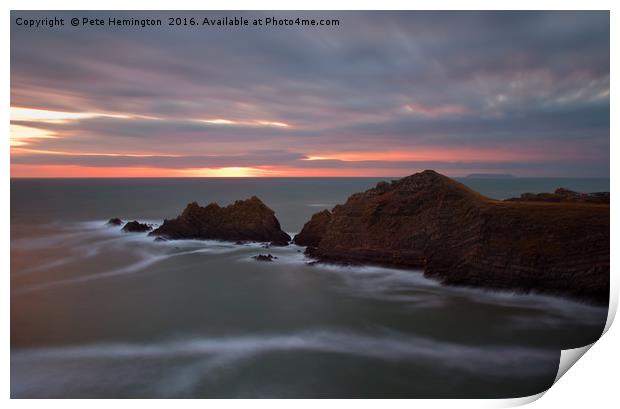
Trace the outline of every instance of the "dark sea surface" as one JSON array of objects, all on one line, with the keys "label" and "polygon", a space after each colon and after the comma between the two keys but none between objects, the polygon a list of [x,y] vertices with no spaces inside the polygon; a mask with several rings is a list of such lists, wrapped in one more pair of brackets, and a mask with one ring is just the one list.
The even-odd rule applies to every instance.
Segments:
[{"label": "dark sea surface", "polygon": [[[242,245],[215,241],[181,241],[155,242],[144,234],[121,233],[120,228],[104,225],[110,217],[159,223],[180,213],[189,201],[226,203],[256,195],[273,208],[284,230],[294,235],[313,213],[345,201],[350,194],[373,187],[380,178],[202,179],[11,179],[11,397],[289,397],[293,398],[346,397],[520,397],[547,390],[556,376],[561,350],[595,342],[604,327],[608,309],[560,298],[442,286],[416,271],[367,266],[308,265],[300,246],[263,249],[259,243]],[[487,196],[501,199],[527,192],[552,191],[561,186],[582,192],[609,191],[609,179],[563,179],[525,178],[503,179],[465,178],[459,180]],[[271,263],[253,261],[252,256],[269,252],[279,258]]]}]

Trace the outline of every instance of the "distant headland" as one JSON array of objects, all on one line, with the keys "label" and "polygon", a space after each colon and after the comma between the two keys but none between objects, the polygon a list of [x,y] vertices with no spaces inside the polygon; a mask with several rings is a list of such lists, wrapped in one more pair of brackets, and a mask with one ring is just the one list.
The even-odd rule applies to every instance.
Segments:
[{"label": "distant headland", "polygon": [[499,179],[511,179],[517,177],[511,174],[499,173],[473,173],[466,176],[464,177],[469,178],[478,178]]}]

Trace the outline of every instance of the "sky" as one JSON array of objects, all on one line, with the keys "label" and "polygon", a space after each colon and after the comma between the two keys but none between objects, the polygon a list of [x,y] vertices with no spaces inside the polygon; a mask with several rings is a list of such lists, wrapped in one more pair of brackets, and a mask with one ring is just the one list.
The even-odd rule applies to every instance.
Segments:
[{"label": "sky", "polygon": [[[430,168],[454,177],[476,173],[508,173],[519,176],[576,177],[609,177],[610,148],[610,26],[607,12],[71,12],[11,12],[11,177],[356,176],[403,176]],[[230,17],[263,18],[273,16],[340,19],[338,27],[180,27],[167,25],[167,17]],[[81,27],[28,28],[16,25],[16,18],[56,17],[75,17],[162,18],[163,27]]]}]

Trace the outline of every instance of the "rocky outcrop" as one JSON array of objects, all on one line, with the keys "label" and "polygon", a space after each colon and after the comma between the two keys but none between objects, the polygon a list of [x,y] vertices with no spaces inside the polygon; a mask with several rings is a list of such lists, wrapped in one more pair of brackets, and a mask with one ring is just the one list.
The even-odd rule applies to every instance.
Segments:
[{"label": "rocky outcrop", "polygon": [[531,201],[554,202],[565,202],[588,203],[610,204],[610,196],[609,192],[581,193],[563,188],[558,188],[552,193],[540,193],[536,194],[532,193],[522,193],[519,198],[515,198],[505,199],[508,201]]},{"label": "rocky outcrop", "polygon": [[313,215],[310,220],[303,227],[302,231],[294,237],[294,242],[301,246],[308,246],[317,247],[321,239],[325,234],[328,225],[331,218],[331,214],[329,210],[324,210]]},{"label": "rocky outcrop", "polygon": [[122,229],[125,232],[146,232],[152,230],[152,226],[148,224],[142,223],[139,222],[134,220],[125,224]]},{"label": "rocky outcrop", "polygon": [[106,224],[109,225],[114,226],[118,226],[122,225],[123,221],[119,218],[110,218]]},{"label": "rocky outcrop", "polygon": [[276,259],[279,257],[274,256],[271,254],[263,255],[265,254],[261,254],[251,257],[257,261],[270,262],[274,262],[272,261]]},{"label": "rocky outcrop", "polygon": [[342,205],[337,205],[330,214],[316,214],[295,239],[298,244],[309,245],[306,253],[321,261],[353,263],[371,263],[424,269],[425,276],[434,277],[447,284],[560,294],[600,303],[607,303],[609,295],[610,250],[609,245],[609,205],[575,202],[559,202],[553,203],[498,201],[485,197],[457,182],[433,171],[425,171],[390,183],[382,182],[366,192],[354,194]]},{"label": "rocky outcrop", "polygon": [[171,220],[165,220],[163,224],[150,234],[156,236],[160,236],[170,239],[211,239],[241,242],[245,241],[264,242],[270,242],[274,245],[287,245],[290,240],[290,236],[281,230],[280,224],[275,215],[273,210],[267,207],[258,197],[254,196],[246,200],[239,200],[228,206],[222,207],[215,203],[202,207],[195,202],[188,204],[180,216]]}]

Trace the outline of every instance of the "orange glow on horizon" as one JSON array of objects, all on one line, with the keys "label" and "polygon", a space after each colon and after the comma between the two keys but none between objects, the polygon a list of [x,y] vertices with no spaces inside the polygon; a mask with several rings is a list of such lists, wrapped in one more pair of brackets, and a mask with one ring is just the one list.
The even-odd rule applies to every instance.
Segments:
[{"label": "orange glow on horizon", "polygon": [[396,151],[365,152],[361,151],[339,152],[321,152],[309,155],[304,160],[310,161],[335,160],[347,162],[368,161],[423,161],[456,162],[481,161],[492,162],[527,161],[538,159],[548,159],[547,152],[520,150],[503,150],[491,148],[423,148],[423,149],[407,151],[404,150]]},{"label": "orange glow on horizon", "polygon": [[[184,162],[183,156],[199,156],[217,158],[221,155],[246,157],[254,152],[250,146],[216,146],[212,148],[206,140],[193,151],[165,146],[163,152],[157,152],[157,144],[141,146],[129,146],[129,152],[123,153],[123,146],[118,146],[119,151],[114,151],[114,146],[106,144],[94,145],[87,151],[72,151],[67,143],[57,144],[53,140],[43,144],[42,139],[67,139],[80,136],[70,132],[65,135],[55,127],[44,125],[53,123],[79,121],[86,118],[123,118],[123,122],[138,118],[160,120],[158,118],[133,115],[86,112],[68,112],[11,106],[11,121],[24,121],[20,124],[10,123],[11,158],[15,158],[15,164],[11,163],[11,177],[108,177],[112,178],[133,177],[372,177],[386,177],[407,175],[428,167],[441,171],[442,162],[451,174],[463,174],[488,172],[501,173],[505,163],[526,163],[559,158],[566,160],[573,158],[586,159],[591,153],[588,149],[577,150],[571,146],[555,146],[551,149],[543,144],[490,146],[485,147],[459,146],[423,145],[416,149],[385,144],[379,146],[385,150],[373,151],[346,150],[346,145],[322,151],[319,144],[313,147],[314,151],[291,152],[291,159],[263,158],[255,165],[245,159],[231,162],[232,167],[221,161],[214,162],[225,166],[209,168],[194,168],[188,167],[196,160]],[[237,120],[221,118],[216,116],[212,119],[181,119],[185,121],[201,122],[224,126],[260,126],[282,128],[292,126],[283,122],[253,119]],[[173,161],[141,160],[130,160],[144,157],[180,158]],[[89,160],[89,157],[125,157],[120,161]],[[439,114],[458,113],[458,108],[445,106],[439,110]],[[488,168],[473,170],[475,162]],[[301,162],[297,162],[301,153],[306,153]],[[67,159],[59,156],[85,157]],[[36,156],[32,158],[23,158],[27,155]],[[51,156],[55,156],[60,160],[54,161]],[[62,165],[52,163],[76,163]],[[203,156],[199,152],[210,152]],[[420,111],[423,107],[415,106]],[[37,156],[42,159],[37,163]]]},{"label": "orange glow on horizon", "polygon": [[129,167],[93,167],[74,165],[35,165],[11,164],[11,177],[14,178],[120,178],[143,177],[174,177],[183,176],[177,174],[172,170],[168,169]]},{"label": "orange glow on horizon", "polygon": [[[193,169],[177,169],[138,167],[94,167],[74,165],[37,165],[11,164],[11,178],[163,178],[172,177],[176,178],[187,177],[225,177],[229,178],[240,177],[384,177],[388,178],[406,176],[424,170],[423,168],[408,168],[404,169],[386,168],[352,169],[326,168],[316,168],[310,169],[279,166],[240,167]],[[487,172],[502,173],[502,169],[443,169],[437,168],[436,171],[451,176],[462,176],[472,173],[483,173]]]},{"label": "orange glow on horizon", "polygon": [[277,172],[272,170],[246,167],[230,167],[195,169],[179,169],[144,167],[98,167],[74,165],[37,165],[11,164],[11,177],[16,178],[114,178],[151,177],[155,178],[176,177],[259,177],[280,176]]},{"label": "orange glow on horizon", "polygon": [[184,175],[182,176],[195,177],[259,177],[272,176],[271,171],[250,167],[223,167],[221,168],[212,168],[190,169],[184,169],[179,171]]}]

